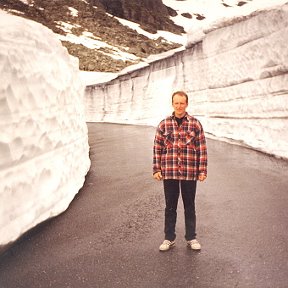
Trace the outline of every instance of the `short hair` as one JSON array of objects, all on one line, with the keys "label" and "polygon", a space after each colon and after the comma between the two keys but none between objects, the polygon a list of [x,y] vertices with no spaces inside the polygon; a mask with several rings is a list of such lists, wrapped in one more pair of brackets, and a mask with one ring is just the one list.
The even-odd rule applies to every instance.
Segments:
[{"label": "short hair", "polygon": [[183,91],[177,91],[173,93],[172,96],[172,105],[173,103],[173,99],[175,95],[177,95],[182,96],[186,98],[186,103],[188,103],[188,95]]}]

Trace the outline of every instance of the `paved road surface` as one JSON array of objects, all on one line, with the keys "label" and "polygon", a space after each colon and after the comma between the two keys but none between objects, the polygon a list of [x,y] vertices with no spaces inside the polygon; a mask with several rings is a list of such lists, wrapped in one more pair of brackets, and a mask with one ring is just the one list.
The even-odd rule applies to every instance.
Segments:
[{"label": "paved road surface", "polygon": [[184,228],[183,205],[180,201],[177,226],[177,246],[171,251],[159,253],[158,248],[163,238],[163,216],[164,202],[161,182],[154,181],[151,176],[151,150],[155,128],[112,124],[89,124],[89,140],[91,147],[92,166],[84,186],[65,213],[36,227],[18,242],[0,258],[0,288],[32,288],[49,287],[60,288],[153,287],[238,288],[288,288],[288,163],[244,148],[212,140],[208,140],[209,158],[209,175],[207,181],[198,185],[196,206],[198,218],[198,238],[203,248],[201,252],[190,251],[186,248],[184,238]]}]

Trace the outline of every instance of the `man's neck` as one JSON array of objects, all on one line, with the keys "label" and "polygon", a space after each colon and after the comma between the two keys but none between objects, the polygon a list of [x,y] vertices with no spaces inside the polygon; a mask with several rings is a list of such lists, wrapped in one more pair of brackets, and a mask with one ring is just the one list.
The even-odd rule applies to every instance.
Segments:
[{"label": "man's neck", "polygon": [[181,117],[182,118],[175,116],[176,123],[177,121],[178,126],[181,126],[182,123],[185,116],[185,115]]},{"label": "man's neck", "polygon": [[181,114],[176,114],[174,111],[174,116],[177,118],[181,119],[182,118],[186,115],[186,112],[185,112]]}]

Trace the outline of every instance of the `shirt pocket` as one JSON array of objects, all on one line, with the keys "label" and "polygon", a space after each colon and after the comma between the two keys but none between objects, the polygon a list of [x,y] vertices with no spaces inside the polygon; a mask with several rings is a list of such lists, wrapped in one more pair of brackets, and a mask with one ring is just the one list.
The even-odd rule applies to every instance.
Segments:
[{"label": "shirt pocket", "polygon": [[190,148],[195,149],[195,141],[196,135],[195,131],[187,131],[185,137],[185,145],[189,147]]},{"label": "shirt pocket", "polygon": [[173,147],[174,140],[173,135],[173,131],[169,131],[164,134],[163,135],[164,139],[164,143],[163,154],[167,154],[167,151]]},{"label": "shirt pocket", "polygon": [[166,147],[170,147],[172,146],[174,142],[173,131],[169,131],[163,135],[164,137],[164,146]]}]

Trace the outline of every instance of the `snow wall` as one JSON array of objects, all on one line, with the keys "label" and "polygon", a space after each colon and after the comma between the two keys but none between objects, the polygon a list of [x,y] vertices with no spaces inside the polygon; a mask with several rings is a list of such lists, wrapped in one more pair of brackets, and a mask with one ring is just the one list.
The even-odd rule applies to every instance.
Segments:
[{"label": "snow wall", "polygon": [[87,124],[85,122],[83,101],[85,88],[79,80],[78,59],[72,57],[49,29],[35,22],[29,21],[22,18],[6,14],[0,11],[0,69],[1,73],[0,90],[0,226],[0,251],[4,251],[9,245],[25,232],[39,223],[64,211],[82,186],[90,166]]},{"label": "snow wall", "polygon": [[123,73],[109,82],[86,87],[86,121],[91,122],[111,122],[156,125],[163,118],[171,113],[171,93],[177,90],[183,90],[189,93],[189,101],[188,112],[197,117],[202,123],[207,134],[222,140],[234,141],[241,144],[288,160],[288,51],[287,47],[288,39],[288,4],[265,11],[258,11],[248,16],[228,20],[189,35],[187,47],[183,50],[149,63],[145,67]]}]

